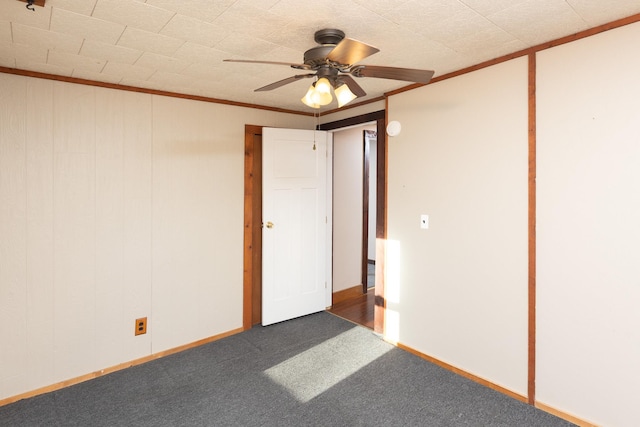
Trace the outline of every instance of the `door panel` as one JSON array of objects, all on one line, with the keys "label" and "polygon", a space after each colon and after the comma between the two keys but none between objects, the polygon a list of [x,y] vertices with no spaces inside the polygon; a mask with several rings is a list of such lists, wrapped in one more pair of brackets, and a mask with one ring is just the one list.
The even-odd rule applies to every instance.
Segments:
[{"label": "door panel", "polygon": [[327,284],[327,238],[329,231],[327,220],[327,144],[328,132],[285,129],[263,128],[263,242],[262,325],[267,325],[323,310],[326,306]]}]

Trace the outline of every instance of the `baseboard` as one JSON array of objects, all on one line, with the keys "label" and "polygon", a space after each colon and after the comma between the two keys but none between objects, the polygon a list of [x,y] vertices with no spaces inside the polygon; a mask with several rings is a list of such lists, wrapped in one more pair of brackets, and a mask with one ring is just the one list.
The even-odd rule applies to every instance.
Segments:
[{"label": "baseboard", "polygon": [[[48,393],[128,368],[203,345],[207,344],[244,331],[241,327],[233,330],[147,356],[87,374],[6,398],[0,400],[0,407],[25,399]],[[400,343],[393,343],[397,347],[459,375],[511,397],[527,404],[528,399],[524,396],[479,377],[447,363],[427,355]],[[536,400],[535,407],[572,423],[580,427],[599,427],[598,425],[581,419],[573,415],[561,411]],[[333,294],[335,305],[337,295],[343,298],[342,302],[354,296],[347,296],[358,291],[356,296],[362,294],[362,287],[359,285]]]},{"label": "baseboard", "polygon": [[362,284],[336,292],[332,293],[332,304],[336,304],[343,301],[356,297],[363,295]]},{"label": "baseboard", "polygon": [[[427,355],[400,343],[391,343],[398,347],[421,358],[426,360],[452,372],[462,376],[480,384],[509,396],[524,403],[528,403],[528,398],[515,392],[486,380],[468,372],[442,361]],[[569,414],[556,409],[543,403],[536,401],[534,406],[539,409],[575,424],[580,427],[599,427],[598,425],[581,419]]]},{"label": "baseboard", "polygon": [[598,425],[581,419],[574,416],[570,414],[563,412],[543,403],[536,401],[535,403],[535,407],[565,420],[574,424],[580,427],[598,427]]},{"label": "baseboard", "polygon": [[17,402],[17,401],[47,393],[80,383],[131,367],[143,364],[150,361],[216,341],[229,336],[242,332],[243,328],[239,328],[187,344],[160,352],[147,356],[97,371],[73,378],[17,395],[2,399],[0,399],[0,407],[6,405]]},{"label": "baseboard", "polygon": [[507,395],[526,404],[528,401],[527,397],[517,393],[470,373],[433,357],[427,355],[400,343],[396,343],[397,347],[409,352],[422,358],[441,367],[471,380],[492,389]]}]

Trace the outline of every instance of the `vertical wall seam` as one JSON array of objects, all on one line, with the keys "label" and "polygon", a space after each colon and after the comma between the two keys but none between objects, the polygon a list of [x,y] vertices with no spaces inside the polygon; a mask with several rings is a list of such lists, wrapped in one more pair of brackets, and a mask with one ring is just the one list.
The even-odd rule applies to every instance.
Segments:
[{"label": "vertical wall seam", "polygon": [[51,82],[50,111],[51,111],[49,132],[47,136],[50,137],[50,159],[51,165],[50,176],[51,194],[50,198],[51,206],[51,268],[50,272],[51,276],[51,282],[50,280],[52,305],[51,316],[52,323],[51,328],[51,338],[54,348],[50,349],[52,354],[51,361],[51,370],[55,380],[55,357],[56,329],[55,314],[56,292],[55,282],[56,272],[56,255],[55,248],[56,242],[55,219],[55,210],[56,196],[55,192],[56,188],[55,175],[55,120],[56,116],[55,103],[55,82]]},{"label": "vertical wall seam", "polygon": [[93,171],[94,175],[93,190],[94,203],[93,220],[93,282],[92,286],[93,290],[94,310],[93,308],[94,317],[93,328],[94,332],[93,349],[94,350],[92,363],[97,366],[98,355],[96,349],[99,345],[100,337],[98,337],[99,324],[100,322],[98,306],[98,245],[98,200],[99,196],[98,151],[98,133],[99,129],[98,118],[98,93],[96,88],[91,88],[91,96],[93,115],[93,122],[94,134],[93,138],[94,152],[93,151],[94,158]]},{"label": "vertical wall seam", "polygon": [[528,403],[534,406],[536,387],[536,53],[534,52],[528,55]]},{"label": "vertical wall seam", "polygon": [[[150,153],[151,172],[150,181],[150,234],[149,245],[150,272],[149,307],[150,321],[155,323],[154,314],[154,298],[155,282],[154,278],[155,264],[154,254],[155,222],[155,202],[154,198],[155,194],[155,176],[156,164],[154,156],[155,144],[155,124],[156,95],[149,95],[150,108],[149,121]],[[154,342],[153,327],[149,330],[148,355],[153,354],[153,346]]]},{"label": "vertical wall seam", "polygon": [[[30,338],[30,318],[31,306],[29,303],[30,296],[29,291],[29,229],[29,197],[30,193],[29,188],[29,175],[28,171],[29,165],[29,139],[27,135],[27,129],[26,120],[29,109],[29,82],[25,78],[24,93],[24,108],[22,125],[23,129],[22,136],[23,140],[24,154],[23,182],[24,188],[24,255],[24,292],[25,322],[25,338],[27,353],[28,353]],[[30,357],[27,357],[27,365],[29,367]]]},{"label": "vertical wall seam", "polygon": [[57,275],[57,262],[56,245],[57,241],[56,218],[57,213],[56,210],[57,196],[56,191],[57,187],[56,176],[56,146],[57,136],[56,132],[59,126],[55,126],[58,112],[56,109],[56,101],[58,97],[58,88],[62,83],[52,82],[51,109],[52,113],[51,120],[51,170],[52,200],[52,217],[51,221],[52,231],[52,278],[51,282],[52,290],[52,345],[51,354],[53,378],[55,381],[58,377],[56,352],[57,346],[58,318],[57,301],[57,283],[56,279]]},{"label": "vertical wall seam", "polygon": [[[121,231],[120,260],[121,263],[119,297],[121,306],[122,320],[123,325],[125,325],[123,330],[127,331],[126,324],[130,325],[128,316],[131,315],[130,307],[127,303],[126,291],[127,283],[127,263],[126,250],[128,243],[127,226],[127,202],[126,183],[127,173],[126,169],[127,141],[127,122],[125,118],[129,116],[124,108],[118,116],[121,126],[121,131],[119,145],[121,157],[120,160],[121,187],[119,191],[121,203],[119,215],[120,215],[120,233]],[[127,111],[129,106],[129,95],[121,92],[118,96],[123,105],[127,105]],[[126,334],[123,338],[123,343],[126,339]]]},{"label": "vertical wall seam", "polygon": [[51,369],[54,380],[56,377],[56,336],[57,329],[56,290],[56,272],[57,268],[56,245],[56,86],[56,82],[51,82],[51,127],[50,131],[51,143],[51,304],[53,307],[51,310],[51,338],[52,342],[51,355]]}]

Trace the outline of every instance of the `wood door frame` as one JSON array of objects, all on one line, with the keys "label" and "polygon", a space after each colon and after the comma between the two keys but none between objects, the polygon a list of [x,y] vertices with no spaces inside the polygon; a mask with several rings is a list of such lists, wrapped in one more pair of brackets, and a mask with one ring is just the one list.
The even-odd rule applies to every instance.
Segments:
[{"label": "wood door frame", "polygon": [[261,302],[262,232],[262,126],[250,125],[245,125],[244,176],[244,226],[243,261],[243,330],[248,330],[255,324],[261,322]]},{"label": "wood door frame", "polygon": [[361,271],[362,291],[365,295],[368,291],[368,269],[369,239],[369,222],[370,211],[369,207],[370,201],[370,147],[368,141],[371,135],[375,131],[363,130],[363,193],[362,232],[362,250]]},{"label": "wood door frame", "polygon": [[[262,247],[261,243],[262,221],[261,207],[262,191],[261,179],[262,175],[261,165],[262,155],[262,126],[252,125],[245,125],[244,193],[243,293],[243,330],[251,329],[254,324],[261,323],[254,318],[254,308],[261,305],[261,294],[257,288],[261,281]],[[317,130],[334,130],[346,127],[375,121],[377,126],[377,184],[376,235],[377,239],[376,250],[376,259],[382,261],[384,257],[384,247],[382,243],[386,238],[386,157],[387,141],[385,129],[386,123],[386,114],[385,109],[375,112],[320,125]],[[384,294],[384,262],[376,262],[376,273],[374,331],[383,334],[385,305]]]}]

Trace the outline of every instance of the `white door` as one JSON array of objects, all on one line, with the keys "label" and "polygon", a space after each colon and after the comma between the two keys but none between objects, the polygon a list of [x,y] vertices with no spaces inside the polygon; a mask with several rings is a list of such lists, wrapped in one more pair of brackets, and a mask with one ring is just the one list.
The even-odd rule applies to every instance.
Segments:
[{"label": "white door", "polygon": [[262,325],[267,325],[324,310],[330,300],[331,288],[327,272],[330,229],[327,195],[328,182],[327,161],[330,135],[326,132],[304,130],[263,128],[263,232]]}]

